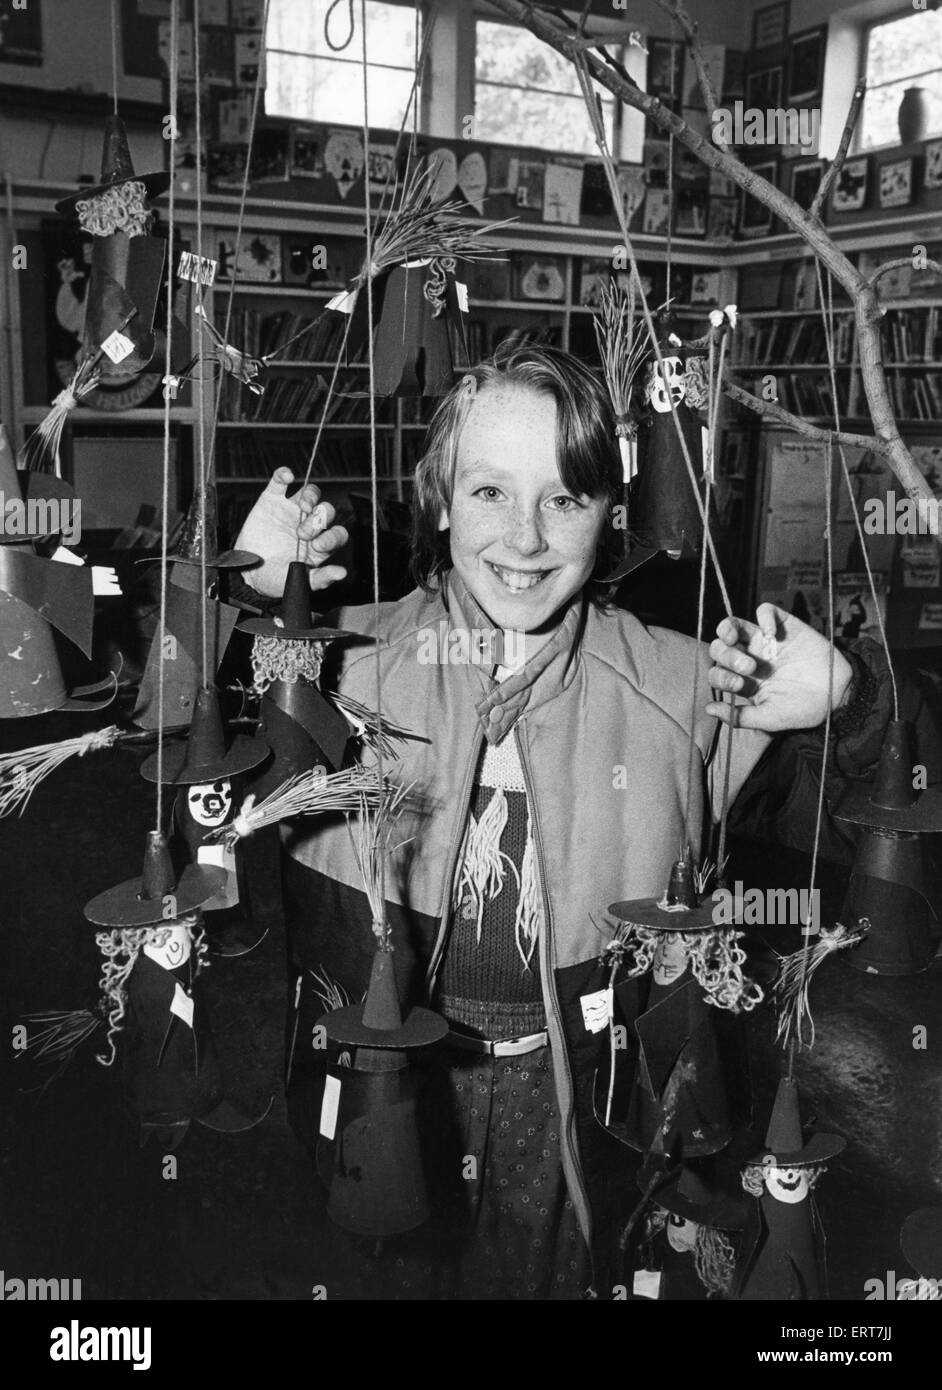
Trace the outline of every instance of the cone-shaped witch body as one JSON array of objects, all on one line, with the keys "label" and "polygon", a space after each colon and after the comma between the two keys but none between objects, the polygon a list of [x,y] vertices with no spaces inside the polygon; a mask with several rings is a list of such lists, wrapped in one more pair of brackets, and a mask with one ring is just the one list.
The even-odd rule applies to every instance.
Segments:
[{"label": "cone-shaped witch body", "polygon": [[57,203],[55,208],[64,216],[75,216],[77,202],[94,197],[110,189],[132,180],[143,183],[148,199],[156,198],[169,187],[170,175],[164,171],[138,175],[134,170],[124,122],[116,115],[110,115],[106,117],[103,139],[100,179],[97,185],[82,187],[75,193]]},{"label": "cone-shaped witch body", "polygon": [[212,933],[221,928],[239,928],[252,933],[252,909],[249,880],[240,842],[231,849],[212,837],[215,832],[233,820],[241,800],[240,779],[219,778],[210,782],[187,785],[178,790],[173,813],[175,833],[171,850],[187,863],[203,863],[221,867],[227,876],[224,887],[202,907],[207,930]]},{"label": "cone-shaped witch body", "polygon": [[840,920],[854,924],[865,918],[871,925],[861,945],[842,953],[847,964],[865,972],[887,975],[905,975],[927,970],[933,957],[932,910],[927,896],[923,838],[917,834],[908,835],[865,827],[861,833]]},{"label": "cone-shaped witch body", "polygon": [[701,421],[685,400],[684,365],[676,347],[665,336],[661,345],[664,367],[662,372],[655,359],[650,363],[645,391],[649,409],[639,423],[637,452],[638,474],[633,490],[630,515],[632,534],[640,547],[664,550],[676,559],[685,547],[692,553],[699,549],[703,532],[700,514],[678,433],[678,425],[686,444],[695,477],[699,480],[702,473],[702,448]]},{"label": "cone-shaped witch body", "polygon": [[0,718],[27,717],[58,709],[66,700],[66,690],[51,627],[29,607],[9,593],[0,589],[0,651],[3,657],[3,678],[0,682]]},{"label": "cone-shaped witch body", "polygon": [[667,985],[652,981],[645,1012],[633,1024],[639,1045],[636,1074],[629,1101],[624,1138],[630,1146],[666,1163],[715,1153],[727,1145],[732,1136],[724,1072],[715,1030],[716,1010],[707,1004],[698,981],[687,970]]},{"label": "cone-shaped witch body", "polygon": [[911,742],[911,726],[907,720],[894,720],[888,725],[884,740],[873,786],[870,792],[870,799],[877,806],[888,808],[902,808],[912,805],[916,798],[913,782],[913,756]]},{"label": "cone-shaped witch body", "polygon": [[399,266],[392,269],[386,278],[374,339],[375,389],[380,396],[441,396],[453,386],[456,372],[467,367],[467,355],[463,345],[463,331],[454,278],[450,272],[444,272],[437,282],[437,298],[431,300],[427,291],[436,284],[433,266]]},{"label": "cone-shaped witch body", "polygon": [[132,717],[143,728],[158,728],[160,682],[163,683],[164,727],[185,726],[191,721],[198,691],[202,684],[203,605],[206,606],[207,667],[209,679],[215,679],[241,611],[232,605],[206,597],[189,587],[189,576],[184,587],[172,575],[166,590],[165,631],[161,631],[159,623],[153,637],[135,708]]},{"label": "cone-shaped witch body", "polygon": [[175,889],[177,880],[173,867],[167,838],[160,830],[154,830],[147,833],[142,871],[140,897],[147,901],[161,900]]}]

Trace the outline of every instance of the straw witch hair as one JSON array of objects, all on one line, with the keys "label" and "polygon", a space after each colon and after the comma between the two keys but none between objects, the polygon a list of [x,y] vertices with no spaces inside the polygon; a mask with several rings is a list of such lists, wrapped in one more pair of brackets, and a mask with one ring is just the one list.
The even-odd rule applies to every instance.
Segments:
[{"label": "straw witch hair", "polygon": [[[558,466],[563,485],[576,495],[604,499],[609,511],[621,494],[622,466],[615,435],[615,423],[608,392],[596,376],[577,358],[561,350],[545,346],[525,345],[502,350],[469,371],[441,402],[430,425],[427,451],[416,468],[413,532],[413,576],[428,594],[439,588],[441,575],[451,567],[448,533],[438,530],[442,510],[450,510],[460,435],[477,394],[492,386],[516,385],[549,396],[556,402],[558,426]],[[610,573],[622,558],[621,534],[607,521],[600,533],[596,571],[602,575]]]}]

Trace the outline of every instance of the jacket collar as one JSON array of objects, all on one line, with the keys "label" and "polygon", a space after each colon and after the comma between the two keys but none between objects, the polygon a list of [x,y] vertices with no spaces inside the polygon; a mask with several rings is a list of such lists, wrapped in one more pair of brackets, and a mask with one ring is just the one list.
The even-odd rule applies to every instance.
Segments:
[{"label": "jacket collar", "polygon": [[[571,600],[558,627],[543,647],[518,670],[501,682],[494,680],[490,668],[468,661],[466,668],[479,693],[475,708],[485,736],[490,744],[498,743],[527,708],[533,708],[552,698],[569,683],[574,673],[574,656],[584,626],[586,599],[581,592]],[[442,578],[442,598],[448,612],[451,631],[465,629],[469,634],[469,640],[487,644],[490,652],[495,653],[497,664],[502,664],[504,632],[493,625],[453,569]]]}]

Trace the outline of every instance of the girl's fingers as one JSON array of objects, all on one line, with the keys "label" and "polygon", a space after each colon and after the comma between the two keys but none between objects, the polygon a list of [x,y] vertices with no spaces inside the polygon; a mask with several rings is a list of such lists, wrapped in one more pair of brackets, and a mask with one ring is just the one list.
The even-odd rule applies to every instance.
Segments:
[{"label": "girl's fingers", "polygon": [[294,480],[294,474],[288,466],[281,466],[274,472],[265,489],[265,493],[273,497],[283,497],[286,493],[288,488]]},{"label": "girl's fingers", "polygon": [[314,539],[307,540],[307,549],[309,557],[315,562],[319,556],[326,556],[345,545],[349,539],[347,530],[342,526],[336,525],[318,534]]},{"label": "girl's fingers", "polygon": [[328,565],[312,568],[309,573],[310,586],[312,590],[319,590],[346,578],[348,572],[344,567],[335,565]]},{"label": "girl's fingers", "polygon": [[313,510],[304,516],[298,528],[298,536],[303,540],[312,540],[330,527],[336,514],[335,508],[330,503],[322,502],[315,506]]}]

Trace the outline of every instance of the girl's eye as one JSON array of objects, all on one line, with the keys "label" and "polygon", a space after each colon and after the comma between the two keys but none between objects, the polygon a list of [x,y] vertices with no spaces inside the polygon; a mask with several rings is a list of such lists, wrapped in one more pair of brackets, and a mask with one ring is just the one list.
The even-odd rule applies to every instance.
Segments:
[{"label": "girl's eye", "polygon": [[487,501],[494,501],[501,495],[500,490],[494,486],[490,485],[477,489],[475,495],[481,497]]},{"label": "girl's eye", "polygon": [[551,504],[554,509],[561,512],[575,509],[578,505],[574,498],[567,495],[559,495],[551,499]]}]

